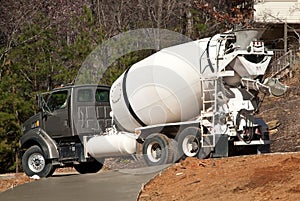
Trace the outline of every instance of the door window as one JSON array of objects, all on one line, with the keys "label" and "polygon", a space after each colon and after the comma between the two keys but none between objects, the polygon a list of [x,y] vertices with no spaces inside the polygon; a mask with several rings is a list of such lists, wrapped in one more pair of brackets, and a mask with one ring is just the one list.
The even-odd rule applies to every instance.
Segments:
[{"label": "door window", "polygon": [[98,89],[97,88],[95,96],[96,102],[109,102],[109,92],[108,90]]},{"label": "door window", "polygon": [[54,92],[50,95],[48,99],[47,104],[49,108],[52,112],[55,110],[62,109],[66,108],[67,104],[68,91],[67,90],[63,90],[63,91]]},{"label": "door window", "polygon": [[78,92],[77,101],[80,102],[93,102],[93,91],[90,89],[79,89]]}]

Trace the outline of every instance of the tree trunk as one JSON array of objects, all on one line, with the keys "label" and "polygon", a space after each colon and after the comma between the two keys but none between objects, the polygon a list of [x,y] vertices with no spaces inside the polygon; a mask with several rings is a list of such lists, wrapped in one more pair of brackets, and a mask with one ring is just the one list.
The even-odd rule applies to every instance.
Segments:
[{"label": "tree trunk", "polygon": [[190,0],[187,4],[186,13],[186,18],[187,22],[186,27],[186,35],[189,37],[191,37],[193,32],[193,20],[191,10],[191,3]]}]

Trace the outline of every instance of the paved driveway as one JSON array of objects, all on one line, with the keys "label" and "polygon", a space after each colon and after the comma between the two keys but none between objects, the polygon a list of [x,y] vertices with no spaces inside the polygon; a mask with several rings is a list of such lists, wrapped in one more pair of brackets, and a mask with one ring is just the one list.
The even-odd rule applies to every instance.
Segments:
[{"label": "paved driveway", "polygon": [[161,166],[162,167],[143,168],[139,169],[116,171],[106,171],[95,174],[88,174],[84,175],[74,174],[70,174],[56,175],[50,178],[43,179],[11,189],[0,194],[0,201],[34,201],[32,200],[40,201],[118,201],[135,201],[139,192],[143,185],[146,183],[165,167]]}]

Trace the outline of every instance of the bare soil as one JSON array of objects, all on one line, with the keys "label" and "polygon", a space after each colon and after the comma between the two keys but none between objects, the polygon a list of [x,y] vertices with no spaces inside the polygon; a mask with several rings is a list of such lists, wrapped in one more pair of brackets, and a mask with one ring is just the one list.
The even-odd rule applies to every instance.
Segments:
[{"label": "bare soil", "polygon": [[300,196],[300,153],[290,153],[288,154],[264,155],[258,155],[239,157],[200,160],[195,158],[189,158],[168,168],[165,172],[157,176],[144,187],[139,197],[139,201],[174,201],[187,200],[191,201],[206,200],[241,200],[245,201],[262,200],[299,200]]},{"label": "bare soil", "polygon": [[[287,79],[285,82],[289,87],[287,92],[284,96],[280,97],[266,97],[259,112],[258,116],[260,116],[267,122],[277,120],[280,122],[280,126],[271,132],[271,136],[270,137],[273,142],[271,149],[272,152],[295,152],[300,151],[300,114],[300,72],[299,72],[292,78]],[[297,68],[300,70],[300,66]]]},{"label": "bare soil", "polygon": [[10,174],[6,174],[0,175],[0,193],[4,191],[15,187],[19,185],[33,181],[33,179],[31,179],[23,173],[12,173]]}]

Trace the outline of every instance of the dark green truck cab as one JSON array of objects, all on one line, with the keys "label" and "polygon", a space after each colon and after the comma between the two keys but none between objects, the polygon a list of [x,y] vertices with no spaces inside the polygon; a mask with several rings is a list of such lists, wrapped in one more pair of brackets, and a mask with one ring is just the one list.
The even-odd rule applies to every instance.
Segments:
[{"label": "dark green truck cab", "polygon": [[109,102],[109,92],[110,88],[108,86],[92,85],[73,85],[64,87],[56,88],[50,92],[39,95],[39,102],[40,112],[28,119],[23,125],[22,134],[20,141],[22,157],[22,166],[25,173],[29,176],[37,175],[41,177],[47,177],[52,175],[56,168],[69,166],[73,166],[79,173],[91,173],[99,171],[103,165],[103,161],[90,157],[86,151],[85,144],[88,138],[96,134],[100,134],[111,125],[111,119],[110,114],[111,110]]}]

